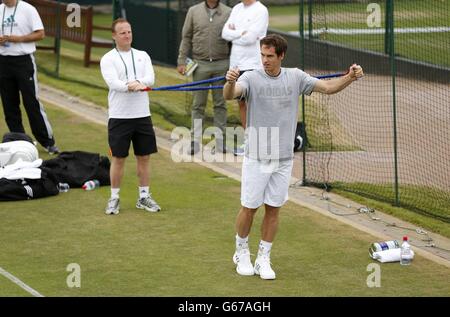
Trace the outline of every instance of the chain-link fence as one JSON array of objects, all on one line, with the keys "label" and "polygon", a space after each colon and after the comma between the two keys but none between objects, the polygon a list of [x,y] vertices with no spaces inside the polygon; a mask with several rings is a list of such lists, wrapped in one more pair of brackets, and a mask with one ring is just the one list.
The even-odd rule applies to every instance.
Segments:
[{"label": "chain-link fence", "polygon": [[319,0],[313,1],[303,0],[300,9],[304,14],[299,38],[291,36],[290,42],[300,39],[302,45],[297,46],[301,62],[307,71],[314,74],[341,70],[354,62],[361,64],[365,69],[366,77],[338,94],[330,96],[312,96],[305,99],[303,111],[310,143],[305,155],[303,177],[305,182],[326,187],[339,188],[403,206],[446,222],[450,222],[450,129],[450,57],[450,0],[425,1],[405,0],[367,1],[334,4]]}]

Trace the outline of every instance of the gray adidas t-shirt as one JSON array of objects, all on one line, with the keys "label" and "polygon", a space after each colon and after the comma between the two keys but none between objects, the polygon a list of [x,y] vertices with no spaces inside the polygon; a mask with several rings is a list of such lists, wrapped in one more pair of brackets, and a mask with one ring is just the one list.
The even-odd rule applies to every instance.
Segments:
[{"label": "gray adidas t-shirt", "polygon": [[242,87],[243,91],[241,98],[245,98],[247,102],[247,121],[245,155],[250,158],[261,160],[278,160],[292,159],[299,104],[299,96],[303,94],[310,95],[318,79],[311,76],[297,68],[281,68],[280,76],[272,77],[266,74],[263,69],[254,70],[245,72],[238,80],[239,85]]}]

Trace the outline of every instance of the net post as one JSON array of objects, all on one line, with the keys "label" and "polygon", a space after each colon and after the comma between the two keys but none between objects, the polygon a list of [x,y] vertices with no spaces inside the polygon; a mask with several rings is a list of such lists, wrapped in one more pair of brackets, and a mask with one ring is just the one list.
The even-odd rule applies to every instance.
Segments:
[{"label": "net post", "polygon": [[[313,2],[312,0],[308,0],[308,34],[310,41],[313,37],[312,26],[312,10]],[[303,2],[303,0],[302,0],[302,4]]]},{"label": "net post", "polygon": [[391,29],[392,20],[391,19],[392,4],[392,0],[386,0],[385,23],[384,45],[384,47],[385,54],[390,54],[390,53],[392,49],[390,46],[390,41],[392,36]]},{"label": "net post", "polygon": [[61,32],[62,24],[61,26],[62,20],[62,16],[60,0],[56,1],[57,10],[56,14],[57,18],[56,29],[55,40],[54,38],[55,44],[56,61],[55,70],[55,74],[56,78],[59,78],[60,60],[61,36]]},{"label": "net post", "polygon": [[[305,59],[304,52],[305,52],[304,48],[305,44],[304,31],[304,0],[299,0],[299,23],[300,45],[300,66],[303,71],[305,68]],[[302,165],[303,172],[302,173],[302,184],[306,184],[306,146],[304,146],[302,153],[303,160]],[[305,113],[305,98],[302,94],[301,101],[302,117],[302,121],[304,124],[306,130]]]},{"label": "net post", "polygon": [[392,100],[393,122],[393,135],[394,157],[394,192],[395,194],[394,205],[398,207],[400,203],[399,198],[398,166],[398,156],[397,119],[396,96],[396,68],[395,49],[394,45],[395,41],[394,30],[394,0],[387,0],[387,13],[389,28],[389,48],[390,64],[392,80]]}]

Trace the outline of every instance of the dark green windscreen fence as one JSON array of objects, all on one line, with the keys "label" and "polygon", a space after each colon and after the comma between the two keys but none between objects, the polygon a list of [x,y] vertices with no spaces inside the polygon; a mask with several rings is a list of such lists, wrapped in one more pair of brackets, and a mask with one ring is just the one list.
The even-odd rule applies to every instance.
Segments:
[{"label": "dark green windscreen fence", "polygon": [[141,0],[113,0],[114,8],[114,17],[119,17],[125,15],[128,21],[132,24],[133,30],[133,47],[147,51],[153,60],[163,63],[175,65],[177,57],[182,25],[184,21],[184,16],[179,9],[178,0],[155,1]]},{"label": "dark green windscreen fence", "polygon": [[109,5],[111,4],[111,0],[60,0],[60,2],[69,3],[75,3],[81,5]]},{"label": "dark green windscreen fence", "polygon": [[346,190],[399,205],[450,223],[450,24],[450,0],[348,1],[344,3],[333,3],[317,0],[313,1],[303,0],[300,9],[303,13],[303,28],[299,38],[304,44],[304,52],[298,45],[299,61],[303,60],[306,71],[313,74],[333,72],[344,69],[354,62],[361,64],[367,76],[339,94],[328,96],[313,95],[305,98],[304,113],[310,144],[305,154],[303,178],[306,183]]}]

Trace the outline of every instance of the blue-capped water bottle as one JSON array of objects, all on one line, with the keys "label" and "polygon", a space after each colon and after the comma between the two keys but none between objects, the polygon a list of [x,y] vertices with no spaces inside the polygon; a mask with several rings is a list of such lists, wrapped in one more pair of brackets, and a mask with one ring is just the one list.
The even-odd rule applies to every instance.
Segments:
[{"label": "blue-capped water bottle", "polygon": [[90,180],[85,182],[82,186],[82,189],[87,190],[92,190],[99,187],[100,186],[100,182],[96,179],[92,180]]}]

